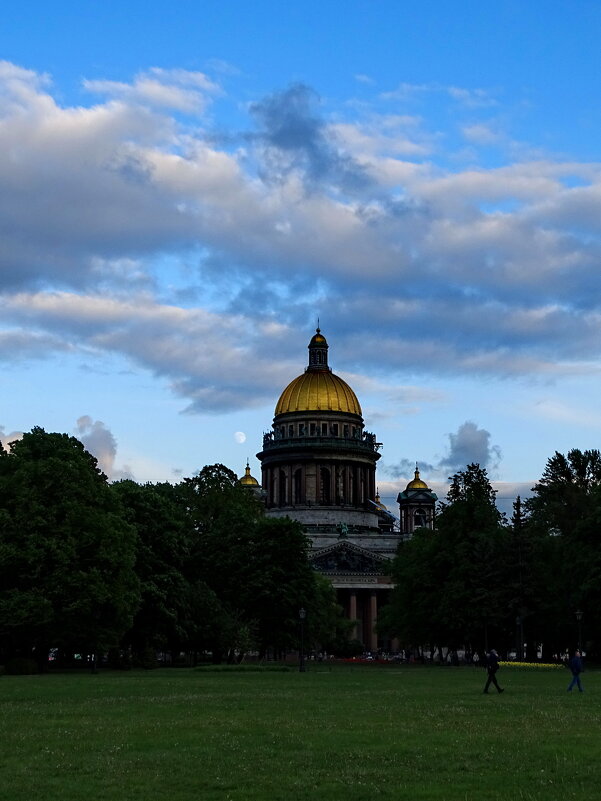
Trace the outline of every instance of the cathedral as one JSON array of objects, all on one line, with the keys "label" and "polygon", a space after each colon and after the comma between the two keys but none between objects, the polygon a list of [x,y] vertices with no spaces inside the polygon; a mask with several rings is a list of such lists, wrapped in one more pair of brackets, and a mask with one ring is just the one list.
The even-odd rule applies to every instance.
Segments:
[{"label": "cathedral", "polygon": [[433,527],[436,496],[421,479],[416,467],[415,477],[398,496],[399,520],[380,501],[376,484],[376,466],[382,446],[375,434],[366,430],[359,400],[351,387],[331,370],[328,363],[328,343],[318,327],[308,346],[308,365],[302,373],[288,384],[277,402],[271,430],[263,435],[263,448],[257,455],[262,467],[261,489],[248,468],[239,482],[250,489],[260,490],[269,516],[278,517],[287,516],[300,522],[311,542],[310,560],[313,568],[331,581],[347,617],[356,623],[350,638],[359,640],[369,652],[389,645],[376,630],[378,610],[385,603],[392,584],[390,566],[400,541],[419,527]]}]

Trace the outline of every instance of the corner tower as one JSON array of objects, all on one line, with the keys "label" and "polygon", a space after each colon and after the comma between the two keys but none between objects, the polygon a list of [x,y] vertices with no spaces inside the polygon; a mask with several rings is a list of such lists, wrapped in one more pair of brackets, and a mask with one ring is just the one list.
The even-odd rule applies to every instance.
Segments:
[{"label": "corner tower", "polygon": [[437,496],[420,477],[419,469],[416,464],[414,479],[408,483],[406,489],[396,497],[399,504],[401,533],[405,539],[409,539],[417,528],[425,528],[434,529],[435,507]]}]

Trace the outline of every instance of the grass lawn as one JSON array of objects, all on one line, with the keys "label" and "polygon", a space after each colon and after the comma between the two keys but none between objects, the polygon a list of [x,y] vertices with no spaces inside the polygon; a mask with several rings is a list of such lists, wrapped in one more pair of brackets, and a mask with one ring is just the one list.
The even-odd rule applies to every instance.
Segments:
[{"label": "grass lawn", "polygon": [[177,669],[143,672],[0,677],[0,800],[5,801],[153,801],[160,798],[169,801],[252,801],[402,799],[482,801],[489,799],[599,799],[601,795],[601,673],[589,672],[583,675],[585,693],[566,693],[569,671],[501,669],[498,675],[505,694],[482,695],[485,671],[473,668],[309,666],[308,672],[211,672]]}]

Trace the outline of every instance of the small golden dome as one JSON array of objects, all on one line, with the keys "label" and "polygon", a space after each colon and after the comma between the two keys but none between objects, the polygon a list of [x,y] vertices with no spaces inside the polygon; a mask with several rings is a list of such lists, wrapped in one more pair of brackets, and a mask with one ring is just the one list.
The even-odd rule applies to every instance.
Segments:
[{"label": "small golden dome", "polygon": [[331,411],[348,413],[361,416],[362,412],[358,399],[351,387],[342,379],[329,371],[312,371],[308,371],[294,379],[284,390],[279,399],[275,409],[275,415],[303,411]]},{"label": "small golden dome", "polygon": [[378,507],[378,508],[382,510],[387,511],[387,507],[382,502],[379,494],[379,490],[377,488],[375,499],[375,503]]},{"label": "small golden dome", "polygon": [[408,483],[406,490],[424,489],[428,490],[429,489],[426,483],[421,480],[419,472],[417,465],[416,464],[415,475],[413,480]]},{"label": "small golden dome", "polygon": [[245,470],[245,475],[239,479],[239,483],[244,486],[257,487],[259,486],[259,482],[251,475],[248,460]]}]

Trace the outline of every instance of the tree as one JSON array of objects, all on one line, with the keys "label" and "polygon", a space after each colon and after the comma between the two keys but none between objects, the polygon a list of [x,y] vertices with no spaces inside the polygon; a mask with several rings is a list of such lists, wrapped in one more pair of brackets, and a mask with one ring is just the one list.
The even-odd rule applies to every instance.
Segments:
[{"label": "tree", "polygon": [[349,648],[349,635],[355,624],[344,616],[344,609],[337,601],[336,592],[330,580],[321,574],[313,571],[313,578],[315,589],[307,609],[305,647],[332,654],[346,656]]},{"label": "tree", "polygon": [[485,645],[488,635],[503,629],[504,591],[502,576],[502,558],[505,536],[502,516],[495,505],[495,493],[490,484],[486,471],[476,464],[469,464],[466,470],[453,475],[447,497],[437,516],[435,531],[417,530],[410,541],[401,544],[393,566],[395,585],[388,617],[393,632],[408,644],[443,644],[453,647],[461,645]]},{"label": "tree", "polygon": [[198,628],[190,609],[198,608],[198,599],[207,595],[198,589],[196,602],[191,602],[189,585],[185,571],[191,533],[190,520],[174,486],[169,483],[140,485],[128,479],[112,485],[112,489],[123,507],[128,521],[136,530],[136,552],[135,571],[140,583],[141,600],[131,628],[124,641],[124,645],[129,646],[140,661],[149,650],[179,650],[192,638],[197,639]]},{"label": "tree", "polygon": [[449,642],[447,630],[440,617],[440,595],[447,573],[447,566],[441,553],[437,533],[429,529],[420,528],[415,531],[411,539],[400,544],[397,556],[393,561],[392,574],[395,586],[391,594],[390,604],[382,610],[379,627],[400,639],[406,648],[426,644],[444,644]]},{"label": "tree", "polygon": [[[255,635],[261,654],[271,647],[278,651],[295,645],[298,627],[298,611],[301,607],[310,608],[315,594],[315,583],[307,560],[308,540],[298,523],[289,519],[266,519],[262,505],[239,482],[235,473],[220,464],[204,467],[196,477],[187,479],[180,485],[183,500],[193,521],[194,539],[190,549],[189,576],[202,577],[223,605],[224,614]],[[220,658],[222,643],[215,643],[214,652]],[[236,645],[232,642],[227,650],[231,651]]]},{"label": "tree", "polygon": [[597,619],[597,611],[601,602],[601,552],[599,537],[601,526],[601,451],[572,449],[566,455],[556,452],[548,461],[540,481],[534,488],[534,494],[525,504],[530,516],[531,524],[541,537],[548,538],[549,560],[552,567],[549,578],[549,612],[548,641],[554,651],[563,650],[567,644],[575,645],[577,638],[576,612],[582,613],[583,627],[590,645],[589,654],[595,649],[601,650],[601,625]]},{"label": "tree", "polygon": [[3,524],[0,548],[0,620],[8,654],[34,655],[44,665],[50,645],[90,653],[107,648],[116,643],[129,625],[139,602],[138,584],[133,568],[135,556],[135,532],[127,522],[96,461],[76,438],[63,434],[49,433],[37,427],[0,455],[0,514]]},{"label": "tree", "polygon": [[437,518],[437,533],[441,554],[448,567],[440,598],[440,619],[455,643],[486,645],[490,634],[500,635],[505,610],[502,566],[502,556],[505,532],[503,516],[496,507],[496,492],[492,488],[486,471],[477,464],[471,464],[452,477],[447,499]]}]

